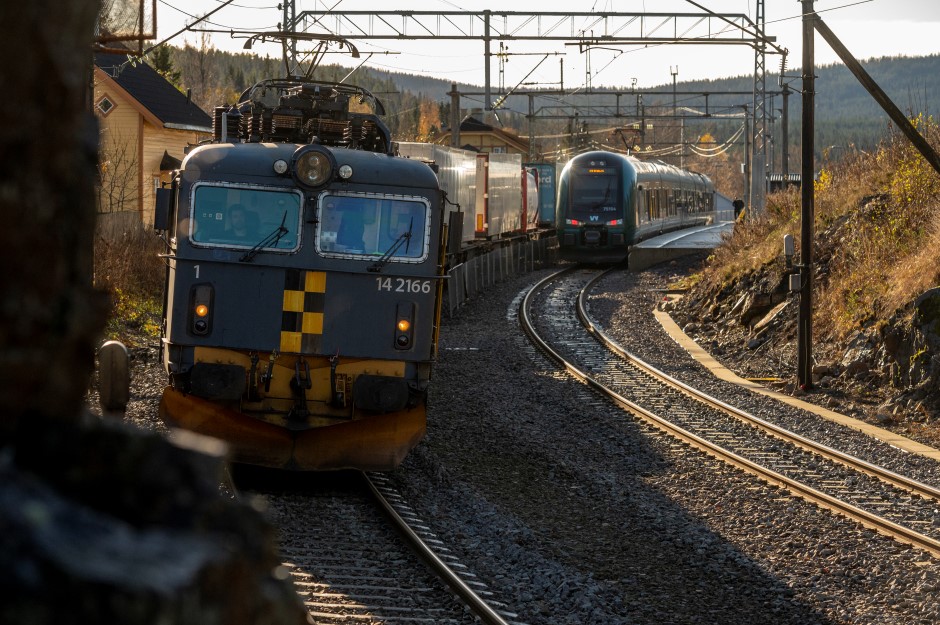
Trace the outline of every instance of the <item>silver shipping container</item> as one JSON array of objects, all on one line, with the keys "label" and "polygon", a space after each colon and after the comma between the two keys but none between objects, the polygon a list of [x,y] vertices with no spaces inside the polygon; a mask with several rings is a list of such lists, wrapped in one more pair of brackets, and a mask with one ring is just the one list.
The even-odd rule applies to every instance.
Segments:
[{"label": "silver shipping container", "polygon": [[506,234],[523,230],[522,210],[523,206],[522,189],[522,157],[518,154],[481,153],[477,155],[481,166],[477,171],[475,228],[478,236],[489,238],[497,238]]},{"label": "silver shipping container", "polygon": [[[517,154],[481,153],[433,144],[410,142],[399,142],[399,152],[402,156],[430,161],[436,164],[439,183],[451,202],[459,203],[462,214],[461,242],[468,242],[478,238],[498,238],[506,234],[524,230],[522,214],[523,205],[522,186],[522,156]],[[446,208],[450,213],[458,209],[449,204]]]},{"label": "silver shipping container", "polygon": [[461,242],[469,242],[475,239],[475,224],[477,173],[477,153],[470,151],[434,144],[410,142],[399,142],[399,152],[402,156],[433,162],[437,168],[437,174],[440,186],[446,193],[450,203],[444,204],[448,214],[445,218],[445,223],[451,223],[449,214],[458,210],[453,204],[459,204],[459,209],[462,213],[460,238]]}]

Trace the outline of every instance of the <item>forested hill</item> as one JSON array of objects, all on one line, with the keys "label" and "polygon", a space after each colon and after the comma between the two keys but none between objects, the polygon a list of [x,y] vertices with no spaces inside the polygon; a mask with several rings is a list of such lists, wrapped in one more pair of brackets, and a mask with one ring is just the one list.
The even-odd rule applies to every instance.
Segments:
[{"label": "forested hill", "polygon": [[[861,149],[872,147],[883,137],[890,122],[886,114],[850,71],[842,64],[816,67],[815,98],[817,145],[845,145],[854,144]],[[919,115],[934,116],[940,111],[940,54],[924,57],[889,57],[862,61],[863,67],[901,110],[911,118]],[[801,95],[802,81],[799,68],[786,73],[786,77],[791,93],[789,100],[790,130],[791,138],[799,136],[802,111]],[[727,91],[750,91],[753,85],[753,76],[740,77],[683,83],[681,88],[688,90]],[[767,106],[767,110],[779,118],[784,99],[777,94]],[[766,92],[780,92],[779,74],[767,74]],[[671,85],[664,86],[659,89],[671,89]]]},{"label": "forested hill", "polygon": [[[317,77],[326,80],[339,80],[354,72],[346,81],[369,89],[384,101],[390,114],[389,125],[399,138],[419,138],[430,129],[448,121],[451,81],[408,74],[402,74],[362,67],[353,72],[353,67],[331,65],[319,69]],[[864,150],[874,146],[887,132],[890,122],[879,106],[844,65],[838,64],[816,68],[816,116],[817,145],[853,145]],[[194,101],[208,111],[219,104],[232,103],[244,88],[263,78],[282,75],[284,67],[279,59],[251,54],[231,54],[212,49],[168,48],[177,83],[182,90],[191,89]],[[926,57],[893,57],[862,61],[863,66],[902,111],[912,116],[920,114],[933,115],[940,104],[940,54]],[[680,82],[677,86],[678,91],[750,92],[754,86],[751,75],[703,81]],[[791,145],[797,144],[800,130],[802,81],[799,68],[787,71],[786,78],[791,90],[789,106]],[[504,108],[524,114],[502,114],[500,121],[514,126],[524,135],[527,131],[524,116],[529,104],[525,95],[508,98]],[[750,96],[712,96],[708,102],[711,109],[727,106],[751,105]],[[783,100],[778,94],[767,104],[767,111],[779,120]],[[483,97],[465,97],[460,100],[462,109],[483,108]],[[690,122],[701,125],[701,132],[716,132],[723,135],[720,121]],[[581,95],[564,99],[572,105],[585,106],[598,103],[589,96]],[[767,93],[779,92],[778,75],[767,74]],[[457,83],[460,92],[481,92],[482,86]],[[671,82],[647,91],[672,91]],[[623,113],[632,113],[631,98],[626,98]],[[651,96],[644,99],[645,106],[656,106],[657,100]],[[671,106],[671,97],[659,98],[660,105]],[[535,105],[558,105],[558,98]]]}]

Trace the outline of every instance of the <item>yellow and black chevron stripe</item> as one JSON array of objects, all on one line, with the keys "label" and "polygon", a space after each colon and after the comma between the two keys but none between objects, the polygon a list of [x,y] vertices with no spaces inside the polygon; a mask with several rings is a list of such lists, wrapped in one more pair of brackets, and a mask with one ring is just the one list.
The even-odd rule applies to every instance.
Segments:
[{"label": "yellow and black chevron stripe", "polygon": [[283,301],[282,324],[280,336],[280,352],[285,353],[317,353],[321,351],[326,283],[326,272],[290,269],[286,271]]}]

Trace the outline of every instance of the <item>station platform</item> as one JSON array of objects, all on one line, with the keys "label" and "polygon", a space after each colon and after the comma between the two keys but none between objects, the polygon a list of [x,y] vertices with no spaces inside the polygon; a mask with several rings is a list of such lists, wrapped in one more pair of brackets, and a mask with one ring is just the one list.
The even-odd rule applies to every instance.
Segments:
[{"label": "station platform", "polygon": [[654,265],[690,254],[713,249],[719,245],[722,240],[722,235],[731,233],[734,226],[734,221],[722,221],[711,225],[694,227],[664,234],[641,242],[631,247],[628,257],[628,266],[631,271],[640,271]]}]

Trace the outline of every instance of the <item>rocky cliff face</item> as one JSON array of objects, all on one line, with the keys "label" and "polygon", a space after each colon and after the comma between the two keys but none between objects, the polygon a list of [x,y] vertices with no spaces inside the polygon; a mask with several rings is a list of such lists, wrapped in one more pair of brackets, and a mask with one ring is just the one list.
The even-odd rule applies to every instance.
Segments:
[{"label": "rocky cliff face", "polygon": [[916,421],[940,425],[940,288],[933,288],[922,294],[913,302],[893,316],[868,345],[870,358],[887,370],[891,385],[897,391],[878,412],[880,418],[907,418]]}]

